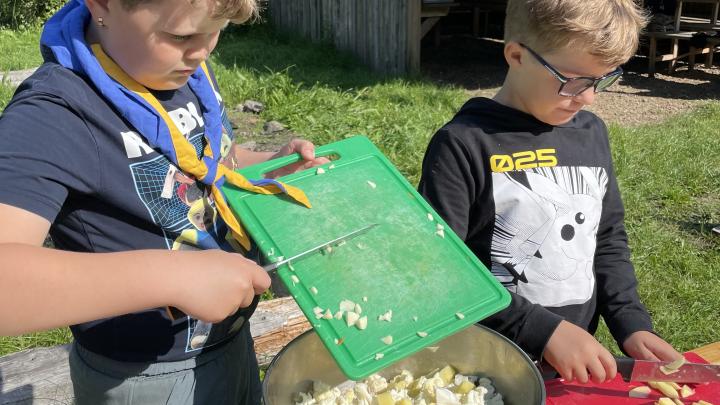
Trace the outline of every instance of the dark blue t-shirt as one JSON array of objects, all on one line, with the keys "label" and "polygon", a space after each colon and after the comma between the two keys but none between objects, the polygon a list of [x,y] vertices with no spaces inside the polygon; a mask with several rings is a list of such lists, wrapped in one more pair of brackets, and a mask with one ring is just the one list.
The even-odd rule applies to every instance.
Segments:
[{"label": "dark blue t-shirt", "polygon": [[[215,211],[213,202],[203,185],[186,176],[166,158],[148,145],[142,136],[132,128],[86,79],[55,63],[47,62],[21,85],[0,118],[0,202],[27,210],[45,218],[52,223],[50,233],[57,248],[77,252],[117,252],[141,249],[169,249],[180,250],[218,248],[235,251],[239,246],[226,238],[227,228]],[[172,320],[164,307],[72,326],[73,337],[87,349],[114,359],[126,361],[168,361],[189,358],[232,337],[245,323],[246,310],[212,327],[211,333],[195,330],[196,320],[183,315]],[[178,90],[154,92],[181,131],[200,153],[204,145],[204,122],[198,101],[187,85]],[[231,128],[223,111],[225,132],[222,152],[227,154],[232,138]],[[195,280],[187,280],[189,289]]]}]

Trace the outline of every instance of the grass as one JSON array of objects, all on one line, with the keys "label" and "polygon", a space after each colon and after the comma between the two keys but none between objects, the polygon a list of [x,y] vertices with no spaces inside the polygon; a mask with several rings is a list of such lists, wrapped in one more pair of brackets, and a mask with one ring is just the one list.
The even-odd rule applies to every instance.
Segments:
[{"label": "grass", "polygon": [[[658,333],[682,351],[716,341],[720,320],[716,314],[720,304],[720,237],[711,236],[710,225],[720,223],[720,140],[716,133],[720,125],[720,103],[710,103],[699,110],[673,118],[665,123],[634,128],[610,127],[617,174],[626,207],[626,222],[633,258],[640,283],[639,293],[653,316]],[[371,73],[346,54],[338,52],[326,45],[312,45],[300,40],[276,34],[264,26],[228,30],[212,59],[227,105],[232,106],[246,99],[256,99],[266,104],[263,119],[276,119],[319,145],[356,134],[365,134],[388,156],[411,182],[417,183],[421,161],[428,139],[465,102],[466,96],[461,89],[439,86],[421,78],[407,79],[387,78]],[[29,347],[62,343],[70,339],[66,328],[18,338],[0,338],[0,355]],[[597,337],[609,347],[616,347],[606,329],[601,328]],[[0,109],[6,103],[12,90],[0,88]]]},{"label": "grass", "polygon": [[15,31],[7,29],[0,29],[0,55],[3,55],[0,59],[0,76],[7,71],[27,69],[38,66],[43,62],[39,52],[39,44],[40,30],[35,30]]}]

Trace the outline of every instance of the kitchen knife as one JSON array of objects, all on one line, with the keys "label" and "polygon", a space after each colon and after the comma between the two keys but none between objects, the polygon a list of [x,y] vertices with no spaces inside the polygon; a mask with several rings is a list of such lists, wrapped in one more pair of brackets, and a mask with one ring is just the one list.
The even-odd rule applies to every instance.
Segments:
[{"label": "kitchen knife", "polygon": [[364,233],[377,226],[377,223],[373,223],[334,239],[292,256],[276,262],[263,266],[264,269],[269,272],[274,270],[283,265],[292,262],[296,262],[327,247],[338,244],[344,241],[346,241]]},{"label": "kitchen knife", "polygon": [[[275,270],[279,267],[287,263],[298,261],[329,246],[335,245],[353,238],[362,234],[379,225],[380,224],[374,223],[358,229],[334,239],[326,242],[285,259],[263,266],[264,269],[268,272]],[[172,321],[185,315],[174,307],[167,307],[166,310],[169,317]],[[210,329],[209,324],[203,321],[197,321],[196,330],[207,329],[208,333]],[[254,311],[254,306],[252,308]]]},{"label": "kitchen knife", "polygon": [[672,362],[636,360],[631,358],[616,358],[617,369],[625,381],[639,381],[643,382],[652,381],[680,382],[687,383],[697,383],[716,382],[720,381],[720,365],[693,363],[683,363],[675,372],[667,373],[662,371],[661,367],[666,366]]}]

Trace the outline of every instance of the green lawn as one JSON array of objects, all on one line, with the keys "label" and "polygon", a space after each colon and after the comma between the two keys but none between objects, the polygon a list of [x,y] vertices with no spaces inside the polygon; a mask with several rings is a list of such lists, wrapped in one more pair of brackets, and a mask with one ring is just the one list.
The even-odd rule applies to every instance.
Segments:
[{"label": "green lawn", "polygon": [[18,31],[14,31],[7,29],[0,29],[0,54],[3,58],[0,58],[0,76],[7,71],[14,70],[28,69],[39,65],[42,61],[39,51],[39,42],[40,32],[36,30]]},{"label": "green lawn", "polygon": [[[720,116],[720,103],[710,103],[703,108],[661,124],[634,128],[611,127],[611,135],[617,172],[627,211],[626,221],[640,284],[640,294],[653,315],[657,331],[682,351],[718,340],[720,297],[720,237],[711,235],[709,226],[720,223]],[[227,104],[232,106],[249,98],[264,102],[267,106],[262,118],[278,120],[320,145],[355,134],[366,134],[413,183],[417,182],[423,153],[428,140],[435,130],[451,117],[467,97],[461,89],[439,86],[426,80],[385,78],[371,73],[345,54],[338,53],[326,45],[315,45],[273,34],[266,26],[235,28],[225,34],[212,60]],[[65,328],[55,332],[17,338],[0,338],[0,355],[38,345],[61,343],[70,339]],[[0,110],[11,95],[10,89],[0,87]],[[605,330],[601,330],[599,338],[611,348],[614,344]]]}]

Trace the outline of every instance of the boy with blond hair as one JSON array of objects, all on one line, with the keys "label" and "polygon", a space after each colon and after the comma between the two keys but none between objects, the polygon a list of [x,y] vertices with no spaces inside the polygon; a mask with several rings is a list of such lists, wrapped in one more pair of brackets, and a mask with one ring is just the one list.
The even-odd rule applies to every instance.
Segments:
[{"label": "boy with blond hair", "polygon": [[[314,156],[313,144],[295,139],[276,153],[251,152],[231,145],[232,133],[212,71],[205,63],[227,23],[244,21],[256,14],[255,0],[70,0],[45,26],[40,44],[45,63],[19,87],[0,119],[0,256],[4,259],[0,272],[0,335],[13,335],[70,324],[75,340],[69,357],[76,404],[259,404],[261,399],[259,373],[247,320],[270,281],[266,271],[243,255],[251,246],[247,235],[229,209],[220,188],[224,182],[264,195],[284,192],[301,204],[310,206],[303,192],[270,179],[255,181],[244,178],[231,169],[298,152],[303,160],[274,174],[280,175],[328,161]],[[57,250],[41,247],[49,230]],[[193,229],[202,237],[185,237]]]},{"label": "boy with blond hair", "polygon": [[536,359],[544,359],[566,380],[599,382],[614,378],[617,366],[609,351],[593,337],[601,315],[622,350],[636,359],[674,360],[681,355],[653,332],[650,316],[639,299],[623,221],[624,211],[611,159],[607,128],[599,118],[582,108],[593,103],[597,93],[610,87],[623,74],[620,66],[634,54],[646,18],[632,0],[509,0],[507,8],[504,55],[509,67],[505,82],[493,99],[479,98],[470,99],[450,121],[433,136],[425,155],[419,189],[422,194],[512,294],[511,306],[482,322],[512,339]]}]

